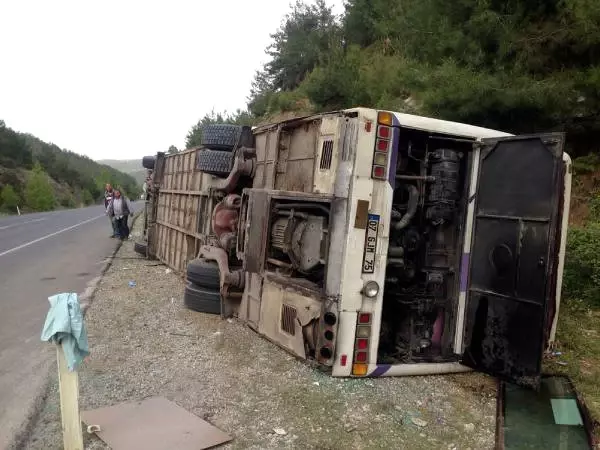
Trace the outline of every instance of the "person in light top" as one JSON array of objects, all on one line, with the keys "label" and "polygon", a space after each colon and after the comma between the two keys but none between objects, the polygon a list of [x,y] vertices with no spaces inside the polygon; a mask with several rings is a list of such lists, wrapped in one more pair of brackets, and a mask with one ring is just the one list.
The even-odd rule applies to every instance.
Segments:
[{"label": "person in light top", "polygon": [[122,196],[120,189],[114,189],[114,196],[107,209],[108,216],[115,220],[115,225],[117,236],[122,240],[128,239],[130,230],[129,231],[128,220],[129,216],[133,214],[133,209],[129,200],[126,196]]}]

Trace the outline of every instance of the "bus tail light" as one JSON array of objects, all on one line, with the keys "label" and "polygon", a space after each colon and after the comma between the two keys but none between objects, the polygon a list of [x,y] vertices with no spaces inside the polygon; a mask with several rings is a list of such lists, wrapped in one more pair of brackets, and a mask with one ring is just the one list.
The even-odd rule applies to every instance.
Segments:
[{"label": "bus tail light", "polygon": [[358,315],[355,337],[354,354],[352,369],[352,374],[355,376],[363,376],[367,375],[369,354],[369,341],[371,334],[371,325],[372,317],[371,313],[363,312],[359,312]]},{"label": "bus tail light", "polygon": [[371,319],[371,314],[369,313],[359,313],[358,319],[358,323],[361,324],[369,324]]},{"label": "bus tail light", "polygon": [[387,179],[389,169],[388,164],[390,149],[392,143],[393,133],[392,122],[393,122],[391,113],[382,111],[378,113],[378,121],[373,160],[372,167],[372,178],[382,180]]},{"label": "bus tail light", "polygon": [[361,363],[367,363],[367,352],[365,351],[357,351],[355,354],[355,361]]},{"label": "bus tail light", "polygon": [[352,374],[356,376],[366,376],[367,374],[368,369],[368,365],[366,364],[354,363],[352,369]]}]

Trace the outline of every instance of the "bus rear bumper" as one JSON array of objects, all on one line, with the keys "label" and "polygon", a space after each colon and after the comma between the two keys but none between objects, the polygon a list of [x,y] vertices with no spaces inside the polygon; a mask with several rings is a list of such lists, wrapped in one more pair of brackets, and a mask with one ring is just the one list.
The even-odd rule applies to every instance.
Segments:
[{"label": "bus rear bumper", "polygon": [[379,377],[433,375],[470,372],[474,369],[455,362],[447,363],[428,363],[406,364],[370,364],[368,368],[366,377]]}]

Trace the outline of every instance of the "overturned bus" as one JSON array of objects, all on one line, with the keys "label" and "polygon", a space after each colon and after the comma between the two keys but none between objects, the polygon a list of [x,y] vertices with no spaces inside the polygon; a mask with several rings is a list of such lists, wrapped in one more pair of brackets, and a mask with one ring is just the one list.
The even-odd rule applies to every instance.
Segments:
[{"label": "overturned bus", "polygon": [[[475,126],[400,113],[357,108],[279,122],[253,129],[224,124],[205,127],[202,146],[193,150],[195,170],[208,177],[207,199],[198,212],[208,225],[197,235],[199,242],[193,255],[194,276],[188,287],[206,301],[218,301],[222,317],[235,316],[258,333],[302,359],[314,361],[335,376],[367,377],[450,373],[475,369],[524,386],[538,386],[543,354],[554,338],[559,310],[570,198],[571,161],[563,150],[564,136],[559,133],[519,136]],[[162,167],[170,156],[158,155],[154,172],[156,192],[160,197]]]}]

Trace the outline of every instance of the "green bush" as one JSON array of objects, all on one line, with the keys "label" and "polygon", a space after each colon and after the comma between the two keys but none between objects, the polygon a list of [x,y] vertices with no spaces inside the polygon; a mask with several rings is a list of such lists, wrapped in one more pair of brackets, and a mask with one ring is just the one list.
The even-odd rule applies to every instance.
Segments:
[{"label": "green bush", "polygon": [[573,171],[577,174],[589,174],[593,173],[599,169],[600,165],[600,155],[595,153],[590,153],[590,154],[573,159]]},{"label": "green bush", "polygon": [[572,227],[569,232],[567,253],[564,277],[564,293],[567,298],[580,299],[584,301],[591,307],[600,307],[600,223],[594,222],[584,227]]},{"label": "green bush", "polygon": [[0,201],[3,210],[10,212],[15,212],[19,202],[19,198],[17,194],[11,185],[5,185],[2,190],[0,194]]},{"label": "green bush", "polygon": [[28,207],[35,211],[46,211],[54,209],[56,202],[54,192],[48,176],[43,170],[39,163],[36,163],[25,187],[25,199]]},{"label": "green bush", "polygon": [[75,198],[71,192],[67,192],[61,197],[59,202],[62,207],[68,208],[72,208],[76,207],[76,203]]},{"label": "green bush", "polygon": [[90,205],[94,203],[94,200],[90,192],[86,190],[85,189],[82,193],[83,203],[84,201],[85,205]]}]

